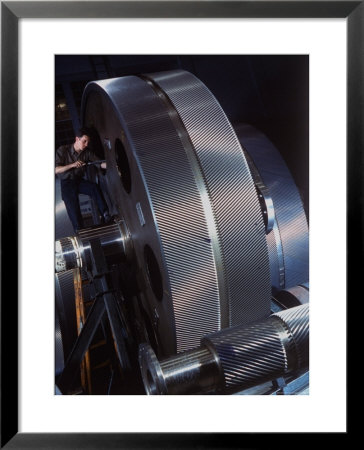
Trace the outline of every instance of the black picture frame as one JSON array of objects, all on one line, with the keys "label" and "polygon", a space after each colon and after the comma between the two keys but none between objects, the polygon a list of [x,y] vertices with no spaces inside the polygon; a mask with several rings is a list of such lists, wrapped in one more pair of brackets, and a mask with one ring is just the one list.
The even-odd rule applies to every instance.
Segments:
[{"label": "black picture frame", "polygon": [[[347,92],[347,247],[347,284],[354,293],[363,270],[363,261],[353,263],[350,256],[363,249],[362,235],[363,209],[363,185],[362,181],[364,137],[364,1],[251,1],[112,1],[97,1],[85,3],[80,1],[63,2],[59,1],[1,1],[1,8],[1,448],[12,449],[59,449],[74,448],[93,449],[116,448],[124,449],[149,448],[261,448],[262,441],[274,437],[270,434],[238,433],[195,434],[147,433],[18,433],[18,426],[18,307],[17,300],[18,294],[18,173],[18,22],[21,18],[148,18],[347,18],[347,73],[348,77]],[[282,436],[275,435],[283,446]],[[348,437],[349,427],[348,432],[336,437]]]}]

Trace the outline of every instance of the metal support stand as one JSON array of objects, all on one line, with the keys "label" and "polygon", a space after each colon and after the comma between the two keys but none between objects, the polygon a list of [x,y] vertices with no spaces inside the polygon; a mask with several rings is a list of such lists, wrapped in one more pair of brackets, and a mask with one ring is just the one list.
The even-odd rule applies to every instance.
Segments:
[{"label": "metal support stand", "polygon": [[91,275],[96,294],[96,297],[85,322],[73,348],[66,362],[65,367],[56,384],[63,394],[70,392],[80,367],[81,362],[91,343],[100,322],[105,329],[104,317],[105,311],[109,322],[118,357],[118,361],[123,372],[132,369],[125,342],[127,337],[124,324],[118,307],[117,300],[111,287],[111,273],[107,264],[100,241],[97,237],[96,239],[90,240],[92,264]]}]

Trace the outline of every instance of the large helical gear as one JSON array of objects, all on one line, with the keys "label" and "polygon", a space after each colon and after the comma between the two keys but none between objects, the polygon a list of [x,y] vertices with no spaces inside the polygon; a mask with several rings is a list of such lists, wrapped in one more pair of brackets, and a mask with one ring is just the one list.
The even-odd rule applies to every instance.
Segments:
[{"label": "large helical gear", "polygon": [[[275,338],[269,317],[271,313],[308,302],[308,226],[300,194],[287,167],[278,151],[266,136],[249,124],[231,124],[215,97],[205,85],[191,73],[182,70],[130,76],[90,82],[85,89],[82,100],[82,122],[89,130],[107,165],[106,173],[102,174],[104,193],[114,217],[115,224],[82,230],[77,236],[62,237],[56,244],[56,269],[71,272],[74,268],[104,290],[95,293],[94,301],[104,296],[106,304],[115,306],[116,315],[123,295],[120,288],[123,268],[127,267],[133,279],[131,296],[123,306],[129,318],[135,313],[134,336],[122,331],[119,341],[146,342],[154,348],[144,347],[144,367],[159,367],[157,358],[167,365],[170,357],[174,366],[185,368],[178,355],[191,354],[207,374],[201,378],[204,385],[212,387],[220,376],[207,350],[195,351],[206,336],[219,343],[218,338],[227,334],[237,348],[240,344],[240,333],[256,332],[249,341],[249,348],[254,349],[256,337],[262,334],[264,342],[272,340],[280,350],[281,341]],[[70,351],[70,334],[63,331],[71,326],[61,312],[70,308],[68,297],[58,290],[58,319],[64,345],[57,364],[62,372],[63,359]],[[228,371],[231,345],[224,342],[223,349],[218,348],[222,366]],[[103,269],[96,270],[98,254],[103,263]],[[280,365],[279,370],[270,372],[266,377],[284,372]],[[239,330],[236,340],[229,330],[233,328]],[[70,355],[71,363],[76,366],[76,356]],[[66,369],[63,381],[71,375]],[[173,391],[180,392],[180,387],[173,385]],[[123,317],[119,322],[121,328],[125,322]],[[146,364],[145,357],[154,359]],[[114,317],[108,308],[109,319]],[[57,278],[59,283],[66,275]],[[243,363],[239,369],[244,374]],[[59,332],[56,341],[59,348]]]},{"label": "large helical gear", "polygon": [[136,259],[147,280],[145,293],[149,310],[159,317],[159,331],[164,353],[168,354],[194,347],[202,336],[228,326],[249,322],[268,315],[270,310],[270,282],[268,253],[264,227],[258,198],[248,164],[236,135],[221,107],[206,86],[190,73],[182,70],[139,77],[133,76],[90,83],[86,88],[83,103],[84,124],[96,130],[105,148],[109,191],[116,204],[118,213],[124,217],[132,236]]}]

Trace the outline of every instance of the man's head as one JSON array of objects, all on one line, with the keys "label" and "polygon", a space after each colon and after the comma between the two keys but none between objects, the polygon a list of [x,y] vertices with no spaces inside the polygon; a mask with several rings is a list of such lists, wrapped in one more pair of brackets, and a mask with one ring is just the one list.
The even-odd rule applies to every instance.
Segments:
[{"label": "man's head", "polygon": [[89,133],[88,132],[85,128],[81,128],[76,134],[74,145],[75,150],[79,152],[83,151],[88,145],[90,141]]}]

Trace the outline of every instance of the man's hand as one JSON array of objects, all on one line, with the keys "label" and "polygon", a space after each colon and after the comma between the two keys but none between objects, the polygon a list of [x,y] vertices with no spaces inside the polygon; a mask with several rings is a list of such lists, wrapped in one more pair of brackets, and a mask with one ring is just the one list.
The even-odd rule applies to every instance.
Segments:
[{"label": "man's hand", "polygon": [[81,161],[78,160],[71,164],[71,167],[75,168],[79,168],[85,165],[85,163]]},{"label": "man's hand", "polygon": [[55,169],[55,174],[60,174],[65,172],[71,169],[75,168],[79,168],[85,165],[85,163],[79,160],[65,166],[57,166]]}]

